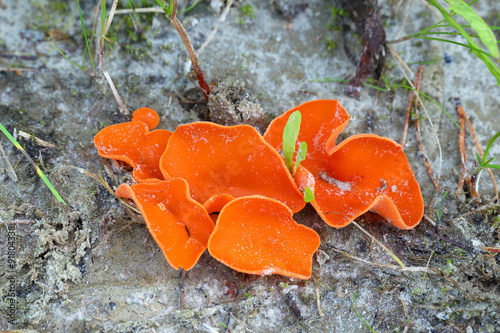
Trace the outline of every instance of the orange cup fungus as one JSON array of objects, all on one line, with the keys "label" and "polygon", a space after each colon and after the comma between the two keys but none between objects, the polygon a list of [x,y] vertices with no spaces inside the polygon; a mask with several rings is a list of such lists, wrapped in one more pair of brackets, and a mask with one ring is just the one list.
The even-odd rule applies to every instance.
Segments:
[{"label": "orange cup fungus", "polygon": [[126,184],[120,185],[116,191],[116,195],[134,200],[145,220],[150,232],[162,251],[169,264],[175,269],[181,268],[188,270],[194,266],[206,248],[214,226],[212,221],[207,212],[202,205],[190,198],[188,192],[188,185],[184,179],[173,179],[156,183],[146,183],[130,186]]},{"label": "orange cup fungus", "polygon": [[189,183],[191,196],[200,203],[215,199],[212,197],[223,195],[223,198],[256,195],[261,195],[278,200],[286,204],[294,212],[300,211],[305,205],[302,194],[298,189],[282,158],[262,137],[257,130],[248,125],[240,125],[229,127],[206,122],[197,122],[178,126],[170,138],[168,145],[160,161],[160,167],[165,178],[183,178]]},{"label": "orange cup fungus", "polygon": [[320,239],[317,233],[313,230],[297,223],[292,218],[293,212],[284,204],[276,200],[261,196],[249,196],[236,199],[227,204],[220,212],[215,229],[209,239],[208,248],[211,255],[216,259],[228,266],[240,272],[265,275],[278,274],[300,279],[308,279],[311,275],[312,256],[320,244]]},{"label": "orange cup fungus", "polygon": [[157,113],[151,109],[147,108],[142,108],[135,111],[131,122],[113,125],[107,127],[98,132],[94,139],[94,144],[98,150],[99,155],[103,157],[117,160],[125,162],[133,167],[133,176],[136,181],[140,183],[157,182],[165,179],[160,171],[159,162],[161,156],[165,150],[168,140],[172,133],[169,131],[160,129],[149,132],[156,127],[159,121],[159,117]]},{"label": "orange cup fungus", "polygon": [[338,101],[328,100],[318,100],[305,103],[286,112],[272,122],[264,135],[264,139],[277,149],[282,148],[282,133],[289,116],[296,110],[300,111],[303,119],[298,141],[305,141],[308,146],[307,158],[300,164],[304,169],[296,177],[297,185],[301,188],[314,186],[315,199],[311,203],[325,222],[335,228],[345,227],[352,220],[370,210],[376,212],[400,229],[411,229],[419,223],[423,214],[423,203],[421,192],[401,146],[390,139],[368,134],[356,135],[345,140],[336,147],[335,142],[338,136],[348,123],[350,117]]},{"label": "orange cup fungus", "polygon": [[[242,125],[228,127],[205,122],[198,122],[179,126],[173,133],[163,130],[150,131],[158,125],[159,117],[152,109],[144,108],[135,111],[131,122],[106,127],[95,136],[94,142],[101,156],[126,162],[134,168],[133,176],[139,184],[131,186],[122,183],[115,194],[133,200],[140,210],[153,237],[174,269],[191,269],[207,247],[212,256],[233,269],[250,274],[278,274],[306,280],[311,276],[312,256],[321,243],[316,232],[295,222],[291,216],[306,206],[302,192],[307,186],[314,191],[314,199],[311,203],[325,222],[333,227],[340,228],[369,210],[376,212],[401,229],[411,229],[418,224],[423,214],[423,202],[420,190],[401,146],[389,139],[369,134],[355,135],[336,145],[336,139],[349,122],[349,116],[337,100],[318,100],[305,103],[288,111],[273,121],[263,137],[252,126]],[[298,138],[299,142],[305,141],[308,146],[307,157],[298,168],[293,179],[279,153],[282,148],[283,131],[290,115],[296,110],[300,111],[303,119]]]}]

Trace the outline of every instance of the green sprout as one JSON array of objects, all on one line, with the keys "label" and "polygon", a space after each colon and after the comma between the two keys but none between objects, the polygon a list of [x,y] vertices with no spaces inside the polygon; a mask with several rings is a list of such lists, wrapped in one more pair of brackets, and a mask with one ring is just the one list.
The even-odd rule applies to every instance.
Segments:
[{"label": "green sprout", "polygon": [[[446,9],[441,6],[437,0],[428,0],[429,4],[436,8],[440,12],[444,19],[430,27],[414,34],[406,36],[397,41],[411,40],[415,38],[440,41],[457,45],[467,48],[480,60],[484,62],[490,72],[497,80],[497,84],[500,85],[500,69],[495,62],[494,59],[498,61],[500,54],[497,41],[492,31],[493,27],[489,27],[484,21],[470,6],[478,0],[473,0],[469,5],[462,0],[444,0],[451,6]],[[446,39],[441,38],[429,37],[429,35],[460,35],[464,37],[468,44],[461,43]],[[456,14],[462,16],[470,25],[461,25],[452,17]],[[436,28],[444,28],[449,27],[454,28],[457,32],[442,32],[430,31]],[[487,48],[488,52],[483,51],[473,38],[478,38]],[[470,34],[463,28],[471,28],[477,35]]]},{"label": "green sprout", "polygon": [[471,177],[471,181],[473,184],[474,188],[476,188],[476,193],[480,177],[482,171],[487,168],[500,169],[500,165],[492,164],[489,163],[496,157],[489,158],[488,160],[488,154],[490,149],[493,144],[500,136],[500,132],[498,132],[491,138],[484,153],[483,158],[481,158],[479,154],[476,153],[477,160],[479,165],[473,173]]},{"label": "green sprout", "polygon": [[[297,170],[301,162],[304,161],[307,155],[307,146],[306,142],[301,142],[297,152],[295,164],[293,162],[293,156],[295,152],[296,148],[296,144],[298,137],[300,129],[301,119],[301,115],[300,111],[294,111],[290,116],[284,128],[283,135],[283,153],[286,165],[291,174],[295,176]],[[304,192],[304,200],[308,203],[314,200],[314,194],[312,190],[307,186]]]},{"label": "green sprout", "polygon": [[354,307],[355,299],[356,299],[357,289],[354,293],[351,307],[354,312],[357,316],[370,331],[371,332],[376,333],[376,331],[370,327],[370,326],[362,317],[356,310]]},{"label": "green sprout", "polygon": [[296,147],[296,143],[300,129],[301,119],[301,115],[300,111],[294,111],[290,116],[284,128],[283,137],[283,152],[286,166],[292,174],[293,160],[293,155],[295,151]]},{"label": "green sprout", "polygon": [[22,147],[15,139],[6,129],[0,122],[0,129],[7,137],[13,144],[16,148],[22,152],[23,154],[35,168],[39,176],[57,199],[58,201],[64,203],[62,204],[66,205],[65,201],[62,198],[57,191],[53,186],[45,175],[28,154]]}]

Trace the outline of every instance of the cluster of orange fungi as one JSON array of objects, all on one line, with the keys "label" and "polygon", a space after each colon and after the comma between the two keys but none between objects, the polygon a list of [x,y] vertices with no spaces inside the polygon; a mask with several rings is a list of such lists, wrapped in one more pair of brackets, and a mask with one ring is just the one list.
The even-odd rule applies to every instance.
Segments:
[{"label": "cluster of orange fungi", "polygon": [[[420,190],[401,146],[390,139],[369,134],[355,135],[336,145],[336,139],[349,122],[349,116],[339,102],[334,100],[318,100],[305,103],[286,112],[271,123],[263,137],[250,125],[223,126],[208,122],[197,122],[178,126],[174,133],[164,130],[153,130],[160,120],[155,111],[144,107],[135,111],[131,122],[106,127],[96,135],[94,142],[101,156],[125,162],[133,167],[135,185],[121,184],[115,192],[119,196],[133,200],[143,215],[149,230],[173,268],[192,269],[206,248],[214,258],[237,271],[253,274],[279,274],[300,279],[310,279],[313,254],[320,246],[320,238],[315,231],[293,221],[293,214],[305,207],[303,192],[307,186],[313,190],[315,197],[311,203],[324,221],[334,228],[344,227],[352,220],[370,210],[375,212],[400,229],[411,229],[419,223],[423,214],[423,202]],[[294,178],[290,173],[281,154],[284,127],[292,111],[301,110],[302,122],[297,144],[305,140],[308,146],[307,157],[298,168]]]}]

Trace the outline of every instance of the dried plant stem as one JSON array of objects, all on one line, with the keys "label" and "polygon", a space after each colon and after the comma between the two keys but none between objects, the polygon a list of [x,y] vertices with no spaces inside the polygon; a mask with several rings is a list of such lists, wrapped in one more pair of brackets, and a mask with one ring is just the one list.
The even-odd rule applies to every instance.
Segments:
[{"label": "dried plant stem", "polygon": [[[459,146],[461,165],[461,171],[458,186],[457,192],[457,196],[459,196],[463,187],[465,181],[467,177],[467,171],[466,166],[467,158],[467,154],[465,138],[466,133],[464,109],[461,105],[459,98],[455,98],[456,108],[458,114],[459,120],[460,129],[459,136]],[[470,187],[473,197],[477,197],[477,194],[474,189]]]},{"label": "dried plant stem", "polygon": [[208,85],[205,79],[205,75],[200,66],[197,58],[196,53],[192,45],[189,37],[185,29],[180,21],[175,16],[175,10],[177,1],[174,0],[174,10],[170,21],[177,31],[183,42],[185,46],[190,58],[197,77],[200,87],[201,88],[205,98],[208,102],[208,97],[210,90]]},{"label": "dried plant stem", "polygon": [[152,7],[148,8],[138,8],[134,10],[135,9],[123,9],[117,10],[115,11],[115,15],[132,14],[135,12],[136,13],[164,13],[164,11],[159,7]]},{"label": "dried plant stem", "polygon": [[432,168],[430,164],[428,156],[422,142],[421,135],[419,118],[418,107],[419,106],[415,105],[416,121],[415,119],[416,131],[416,135],[419,148],[420,152],[422,155],[423,160],[429,175],[434,185],[438,191],[442,191],[441,190],[440,186],[437,180],[434,176],[434,173]]},{"label": "dried plant stem", "polygon": [[[463,108],[463,112],[467,126],[473,138],[475,145],[477,151],[481,158],[483,158],[484,154],[484,152],[480,144],[475,131],[469,118],[465,110]],[[493,173],[491,169],[489,167],[487,170],[491,177],[494,187],[497,201],[499,198],[499,196],[497,184]],[[478,185],[475,189],[475,190],[479,197],[479,191]]]},{"label": "dried plant stem", "polygon": [[0,72],[28,72],[37,71],[38,69],[39,68],[31,67],[26,67],[22,68],[16,67],[18,68],[12,67],[10,68],[0,67]]},{"label": "dried plant stem", "polygon": [[[405,123],[403,134],[401,142],[401,146],[404,148],[406,143],[407,133],[409,125],[409,121],[411,113],[411,108],[413,104],[413,100],[415,92],[413,89],[410,94],[409,104],[408,104]],[[421,73],[423,69],[423,65],[420,65],[418,70],[417,73],[417,77],[415,81],[415,86],[419,86],[420,84],[421,77]]]},{"label": "dried plant stem", "polygon": [[[429,113],[425,105],[422,101],[418,92],[418,90],[416,94],[417,99],[424,111],[431,128],[434,137],[435,137],[438,148],[439,154],[439,163],[438,174],[437,179],[441,178],[440,177],[442,166],[443,157],[441,145],[435,128]],[[396,64],[400,69],[408,83],[413,89],[417,90],[411,80],[408,74],[406,73],[405,68],[409,69],[407,65],[401,57],[388,45],[387,46],[392,56],[397,60]]]},{"label": "dried plant stem", "polygon": [[102,72],[106,79],[111,89],[116,100],[120,107],[120,110],[123,114],[128,115],[131,113],[128,111],[123,103],[123,102],[117,91],[113,82],[109,74],[104,70],[102,70]]},{"label": "dried plant stem", "polygon": [[[440,186],[437,180],[434,176],[434,173],[429,161],[429,159],[425,149],[421,138],[421,134],[419,116],[419,99],[415,100],[415,114],[416,118],[415,120],[416,132],[416,136],[420,152],[421,153],[426,167],[430,177],[434,185],[438,191],[442,191],[441,190]],[[417,76],[415,88],[417,90],[416,94],[417,98],[418,98],[418,91],[420,88],[421,79],[422,71],[423,66],[420,64]]]},{"label": "dried plant stem", "polygon": [[228,0],[225,8],[221,14],[216,24],[210,34],[196,52],[198,56],[210,42],[213,37],[217,31],[220,25],[226,18],[230,10],[233,0]]}]

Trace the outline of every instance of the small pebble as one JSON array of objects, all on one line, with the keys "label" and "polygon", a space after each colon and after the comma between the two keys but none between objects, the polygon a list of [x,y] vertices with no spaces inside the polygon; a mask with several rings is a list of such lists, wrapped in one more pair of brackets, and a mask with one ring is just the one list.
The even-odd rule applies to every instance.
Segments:
[{"label": "small pebble", "polygon": [[444,59],[445,63],[449,64],[453,62],[453,56],[450,55],[445,52],[444,55]]},{"label": "small pebble", "polygon": [[117,307],[116,306],[115,302],[110,302],[109,305],[110,309],[113,310]]}]

